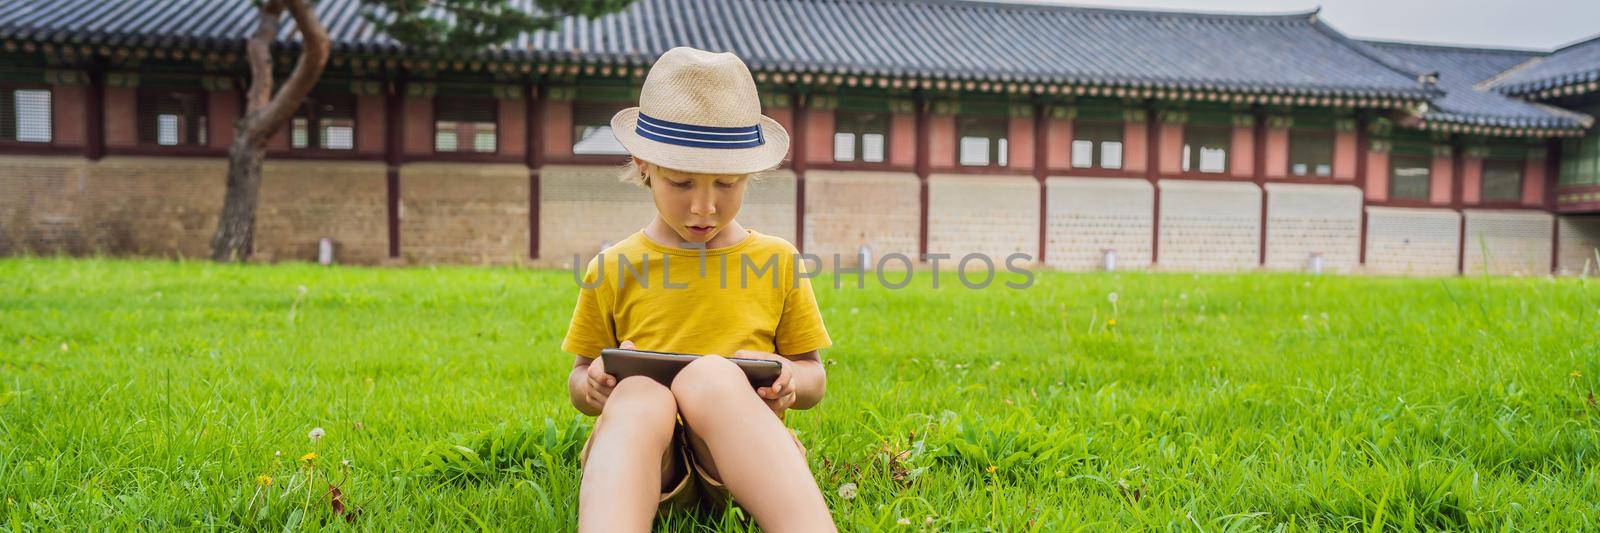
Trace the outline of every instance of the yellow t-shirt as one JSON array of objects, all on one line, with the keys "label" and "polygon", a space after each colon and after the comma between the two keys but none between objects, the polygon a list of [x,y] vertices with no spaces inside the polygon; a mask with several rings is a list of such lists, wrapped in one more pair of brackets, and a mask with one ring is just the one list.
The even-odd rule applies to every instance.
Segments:
[{"label": "yellow t-shirt", "polygon": [[832,346],[808,278],[796,275],[797,250],[789,241],[747,229],[749,235],[734,245],[703,250],[664,246],[637,232],[596,256],[588,265],[562,350],[592,359],[604,348],[616,347],[626,339],[642,350],[731,356],[740,348],[792,356]]}]

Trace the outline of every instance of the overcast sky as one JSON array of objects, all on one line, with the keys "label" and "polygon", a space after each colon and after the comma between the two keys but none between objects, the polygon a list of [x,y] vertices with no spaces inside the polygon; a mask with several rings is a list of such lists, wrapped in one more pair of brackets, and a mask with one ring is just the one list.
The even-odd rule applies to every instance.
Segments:
[{"label": "overcast sky", "polygon": [[1008,1],[1168,10],[1254,13],[1308,12],[1321,4],[1323,20],[1348,35],[1361,38],[1419,42],[1524,48],[1547,50],[1600,34],[1600,0],[1178,0],[1004,0]]}]

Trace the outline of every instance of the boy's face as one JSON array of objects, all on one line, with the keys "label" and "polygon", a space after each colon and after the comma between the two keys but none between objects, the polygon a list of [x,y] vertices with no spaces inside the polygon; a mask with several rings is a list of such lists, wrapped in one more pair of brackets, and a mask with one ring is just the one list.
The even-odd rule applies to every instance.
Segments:
[{"label": "boy's face", "polygon": [[746,189],[747,176],[740,174],[707,174],[683,172],[639,161],[642,172],[649,177],[652,196],[661,218],[686,242],[705,244],[718,235],[739,212]]}]

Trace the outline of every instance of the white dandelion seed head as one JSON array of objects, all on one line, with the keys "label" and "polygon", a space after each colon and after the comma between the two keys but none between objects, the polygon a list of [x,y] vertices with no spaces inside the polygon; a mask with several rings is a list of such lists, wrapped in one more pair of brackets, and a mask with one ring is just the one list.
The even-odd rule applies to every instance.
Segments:
[{"label": "white dandelion seed head", "polygon": [[1323,312],[1320,314],[1320,318],[1325,321],[1329,319],[1330,315],[1326,312]]},{"label": "white dandelion seed head", "polygon": [[299,285],[297,288],[297,292],[302,295],[306,294],[308,291],[307,287],[304,285]]},{"label": "white dandelion seed head", "polygon": [[903,518],[905,517],[897,519],[897,524],[900,525],[910,525],[911,523],[910,519],[908,518]]},{"label": "white dandelion seed head", "polygon": [[1179,298],[1181,300],[1187,300],[1188,296],[1187,297],[1187,293],[1180,293]]},{"label": "white dandelion seed head", "polygon": [[347,458],[341,460],[341,465],[345,467],[349,467],[351,463],[351,461]]},{"label": "white dandelion seed head", "polygon": [[275,451],[274,453],[274,457],[280,457],[282,456],[282,452],[280,451]]},{"label": "white dandelion seed head", "polygon": [[857,485],[854,483],[845,483],[838,488],[838,495],[845,500],[853,500],[857,495]]},{"label": "white dandelion seed head", "polygon": [[1107,295],[1108,301],[1113,304],[1117,303],[1118,299],[1118,295],[1116,292],[1112,292]]},{"label": "white dandelion seed head", "polygon": [[1310,316],[1305,314],[1302,314],[1301,317],[1302,321],[1308,321],[1310,318]]},{"label": "white dandelion seed head", "polygon": [[930,515],[929,515],[925,517],[924,524],[928,524],[929,525],[934,524],[935,520],[934,516]]},{"label": "white dandelion seed head", "polygon": [[324,428],[319,427],[315,427],[308,432],[308,438],[314,443],[320,440],[325,434]]}]

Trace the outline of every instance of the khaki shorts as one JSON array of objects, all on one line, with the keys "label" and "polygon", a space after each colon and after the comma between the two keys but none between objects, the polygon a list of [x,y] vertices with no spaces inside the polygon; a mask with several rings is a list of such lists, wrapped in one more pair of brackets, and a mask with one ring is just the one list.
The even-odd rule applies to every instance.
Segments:
[{"label": "khaki shorts", "polygon": [[[670,487],[662,491],[658,500],[662,509],[670,508],[684,510],[692,509],[698,505],[714,509],[726,506],[731,497],[722,481],[711,474],[717,470],[704,440],[693,433],[680,416],[677,421],[673,436],[662,459],[661,474],[665,486]],[[580,453],[580,471],[586,463],[595,434],[592,430]],[[792,429],[786,428],[804,457],[808,452]],[[603,415],[596,420],[595,428],[599,428]]]}]

